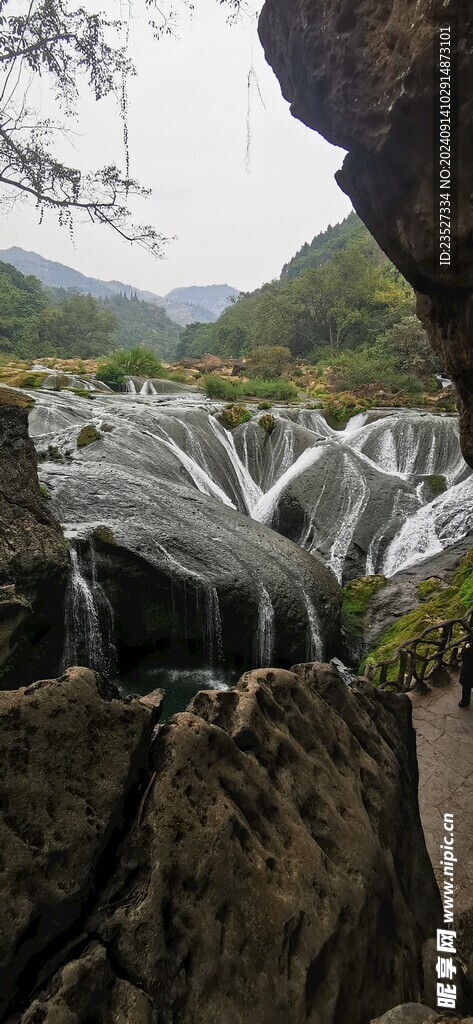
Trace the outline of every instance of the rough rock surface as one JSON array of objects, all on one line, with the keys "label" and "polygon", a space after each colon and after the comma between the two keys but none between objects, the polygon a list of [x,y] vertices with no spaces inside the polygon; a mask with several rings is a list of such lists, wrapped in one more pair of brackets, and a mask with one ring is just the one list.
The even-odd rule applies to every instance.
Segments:
[{"label": "rough rock surface", "polygon": [[[473,307],[473,253],[471,245],[472,219],[470,199],[471,166],[473,159],[473,126],[471,90],[460,88],[457,107],[461,142],[458,154],[458,218],[452,221],[452,252],[458,266],[438,271],[434,254],[432,109],[433,85],[432,58],[433,18],[440,13],[444,22],[454,21],[457,7],[451,0],[420,0],[414,5],[411,0],[360,0],[328,0],[324,4],[306,0],[266,0],[260,17],[259,32],[268,62],[272,65],[294,115],[336,145],[349,151],[336,178],[383,249],[418,292],[418,310],[446,372],[457,385],[464,457],[473,467],[473,349],[471,323]],[[472,13],[464,2],[460,6],[460,41],[453,44],[453,56],[458,60],[459,83],[470,80]],[[433,131],[438,132],[438,112],[433,121]]]},{"label": "rough rock surface", "polygon": [[[61,575],[67,561],[67,554],[59,524],[49,510],[47,500],[41,494],[38,481],[35,449],[28,435],[27,411],[19,406],[2,403],[0,405],[0,673],[6,676],[7,666],[18,644],[20,653],[26,642],[20,628],[26,623],[38,633],[40,624],[46,632],[62,594]],[[31,658],[31,645],[28,643],[28,657]],[[33,610],[37,621],[31,623]]]},{"label": "rough rock surface", "polygon": [[369,1024],[429,1024],[440,1019],[439,1014],[435,1011],[418,1003],[405,1003],[394,1007],[385,1014],[372,1020]]},{"label": "rough rock surface", "polygon": [[85,926],[106,946],[117,974],[148,994],[161,1023],[288,1024],[317,1020],[318,1024],[360,1024],[407,996],[415,1001],[422,991],[421,944],[433,933],[442,911],[419,820],[414,736],[409,699],[363,689],[348,691],[332,668],[316,664],[244,674],[234,691],[198,693],[187,712],[176,715],[160,728],[152,752],[153,780],[134,831],[121,845],[116,873],[100,896],[101,907]]},{"label": "rough rock surface", "polygon": [[113,689],[90,670],[75,668],[57,680],[44,680],[2,695],[0,705],[0,758],[2,766],[0,789],[0,905],[0,1016],[19,990],[24,997],[35,977],[67,942],[69,929],[80,932],[80,920],[103,870],[102,859],[109,856],[123,825],[124,803],[147,765],[149,742],[153,726],[153,716],[139,701],[124,703],[111,697]]}]

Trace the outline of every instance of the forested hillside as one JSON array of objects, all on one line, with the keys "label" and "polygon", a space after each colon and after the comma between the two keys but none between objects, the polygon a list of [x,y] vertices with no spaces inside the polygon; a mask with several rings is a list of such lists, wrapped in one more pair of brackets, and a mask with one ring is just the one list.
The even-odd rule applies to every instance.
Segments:
[{"label": "forested hillside", "polygon": [[179,335],[179,328],[169,318],[163,309],[148,302],[141,301],[134,295],[131,299],[119,294],[101,299],[63,289],[44,288],[35,276],[26,276],[9,264],[0,263],[0,354],[9,355],[22,359],[35,359],[48,356],[86,358],[103,355],[118,347],[130,348],[137,345],[144,345],[163,358],[172,358]]},{"label": "forested hillside", "polygon": [[[297,358],[321,367],[328,364],[339,372],[341,386],[357,386],[359,381],[372,379],[389,384],[399,373],[423,375],[440,368],[428,345],[425,333],[416,317],[413,291],[386,257],[355,213],[351,213],[343,222],[317,235],[310,245],[305,245],[283,269],[280,278],[251,293],[245,293],[224,312],[215,324],[190,324],[183,333],[177,348],[177,357],[199,357],[207,353],[227,358],[247,357],[251,364],[264,362],[266,377],[283,374],[281,348],[286,352],[286,368]],[[269,352],[276,347],[280,353]]]}]

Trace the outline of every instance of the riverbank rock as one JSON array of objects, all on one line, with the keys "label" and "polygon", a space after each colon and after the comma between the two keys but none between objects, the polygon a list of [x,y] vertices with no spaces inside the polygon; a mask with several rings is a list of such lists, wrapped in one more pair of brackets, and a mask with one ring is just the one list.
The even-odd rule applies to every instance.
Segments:
[{"label": "riverbank rock", "polygon": [[[115,846],[125,827],[127,802],[136,790],[140,777],[147,767],[149,743],[153,727],[153,715],[138,701],[124,703],[110,697],[110,686],[88,669],[74,668],[59,679],[41,681],[2,695],[0,706],[0,757],[2,765],[0,788],[0,905],[0,1018],[12,1001],[24,999],[37,979],[46,977],[64,957],[68,942],[80,939],[82,918],[103,875],[111,870]],[[104,962],[100,966],[105,986]]]},{"label": "riverbank rock", "polygon": [[120,846],[117,870],[99,898],[104,910],[94,913],[86,927],[104,944],[119,976],[146,993],[161,1024],[207,1024],[211,1021],[239,1024],[302,1024],[315,1019],[322,1024],[361,1024],[407,996],[415,1002],[422,990],[421,950],[424,939],[433,934],[441,916],[439,895],[426,851],[417,804],[417,769],[409,699],[365,689],[349,690],[330,666],[298,665],[293,671],[273,670],[246,673],[232,692],[199,692],[186,712],[174,716],[159,730],[152,752],[153,781],[138,825]]},{"label": "riverbank rock", "polygon": [[[336,179],[375,238],[417,292],[418,311],[444,369],[457,385],[463,455],[473,467],[473,352],[471,321],[473,297],[472,218],[469,190],[470,170],[473,158],[473,126],[469,90],[461,90],[452,98],[462,144],[454,150],[458,181],[453,179],[452,191],[458,199],[458,217],[454,212],[450,223],[452,264],[439,270],[439,253],[434,251],[434,181],[438,181],[439,167],[434,165],[431,124],[439,131],[439,95],[432,97],[432,50],[439,45],[435,23],[451,24],[451,68],[458,67],[458,81],[468,80],[472,13],[463,6],[459,22],[453,2],[422,0],[413,6],[410,0],[384,0],[374,5],[368,0],[355,5],[351,0],[332,0],[320,5],[308,0],[266,0],[260,17],[259,32],[267,60],[273,68],[294,116],[348,152]],[[459,25],[459,39],[455,33],[455,24]]]},{"label": "riverbank rock", "polygon": [[23,673],[23,681],[34,678],[34,673],[48,661],[48,650],[54,649],[55,626],[62,601],[67,552],[59,523],[51,512],[47,500],[40,491],[35,450],[28,434],[27,410],[18,405],[1,402],[0,407],[0,678],[6,686],[14,672]]}]

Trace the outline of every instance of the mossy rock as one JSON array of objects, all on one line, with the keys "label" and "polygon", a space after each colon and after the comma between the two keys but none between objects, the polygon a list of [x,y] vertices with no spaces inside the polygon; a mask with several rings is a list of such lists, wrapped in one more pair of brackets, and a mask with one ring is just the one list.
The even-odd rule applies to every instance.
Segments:
[{"label": "mossy rock", "polygon": [[262,416],[261,416],[258,422],[260,427],[269,435],[272,433],[275,428],[276,424],[275,417],[271,414],[266,413]]},{"label": "mossy rock", "polygon": [[28,410],[32,408],[34,404],[34,400],[29,396],[27,396],[18,391],[5,387],[0,387],[0,406],[14,406],[26,409]]},{"label": "mossy rock", "polygon": [[447,482],[445,476],[438,474],[431,474],[429,475],[425,475],[420,478],[424,484],[428,487],[429,491],[433,499],[447,490]]},{"label": "mossy rock", "polygon": [[272,407],[272,403],[266,400],[261,402],[257,405],[258,410],[266,410],[271,408]]},{"label": "mossy rock", "polygon": [[231,404],[225,408],[219,417],[219,419],[223,426],[228,430],[232,430],[241,424],[247,422],[251,419],[251,414],[245,405]]},{"label": "mossy rock", "polygon": [[417,637],[426,629],[447,620],[464,617],[466,613],[473,605],[473,548],[471,548],[461,561],[449,585],[422,601],[418,607],[396,620],[377,642],[376,646],[367,657],[371,663],[390,659],[398,647]]},{"label": "mossy rock", "polygon": [[374,594],[382,588],[386,583],[386,579],[382,574],[366,576],[349,581],[342,589],[342,596],[343,606],[346,611],[353,615],[362,616],[367,609]]},{"label": "mossy rock", "polygon": [[416,590],[417,596],[420,601],[426,601],[435,593],[442,589],[442,581],[437,577],[430,577],[427,579],[422,581],[417,585]]},{"label": "mossy rock", "polygon": [[104,525],[100,525],[94,529],[93,534],[94,538],[99,541],[111,545],[116,545],[117,543],[115,536],[112,530],[108,527]]},{"label": "mossy rock", "polygon": [[[71,388],[70,391],[80,397],[87,399],[92,399],[92,392],[88,390],[84,389],[75,388]],[[62,388],[59,389],[62,390]]]},{"label": "mossy rock", "polygon": [[93,424],[88,424],[82,428],[77,438],[77,447],[82,448],[90,445],[101,439],[102,435]]}]

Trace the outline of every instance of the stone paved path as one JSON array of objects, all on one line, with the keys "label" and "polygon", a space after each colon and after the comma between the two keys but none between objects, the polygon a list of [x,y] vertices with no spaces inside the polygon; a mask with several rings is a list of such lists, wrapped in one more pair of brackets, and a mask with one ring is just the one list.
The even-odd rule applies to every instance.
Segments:
[{"label": "stone paved path", "polygon": [[473,702],[468,710],[457,708],[461,693],[457,673],[447,674],[425,696],[414,691],[410,696],[413,706],[413,720],[417,735],[417,747],[419,766],[419,796],[420,812],[428,850],[441,891],[443,887],[440,844],[443,840],[443,813],[454,814],[454,831],[456,864],[455,869],[454,909],[456,914],[473,904]]}]

